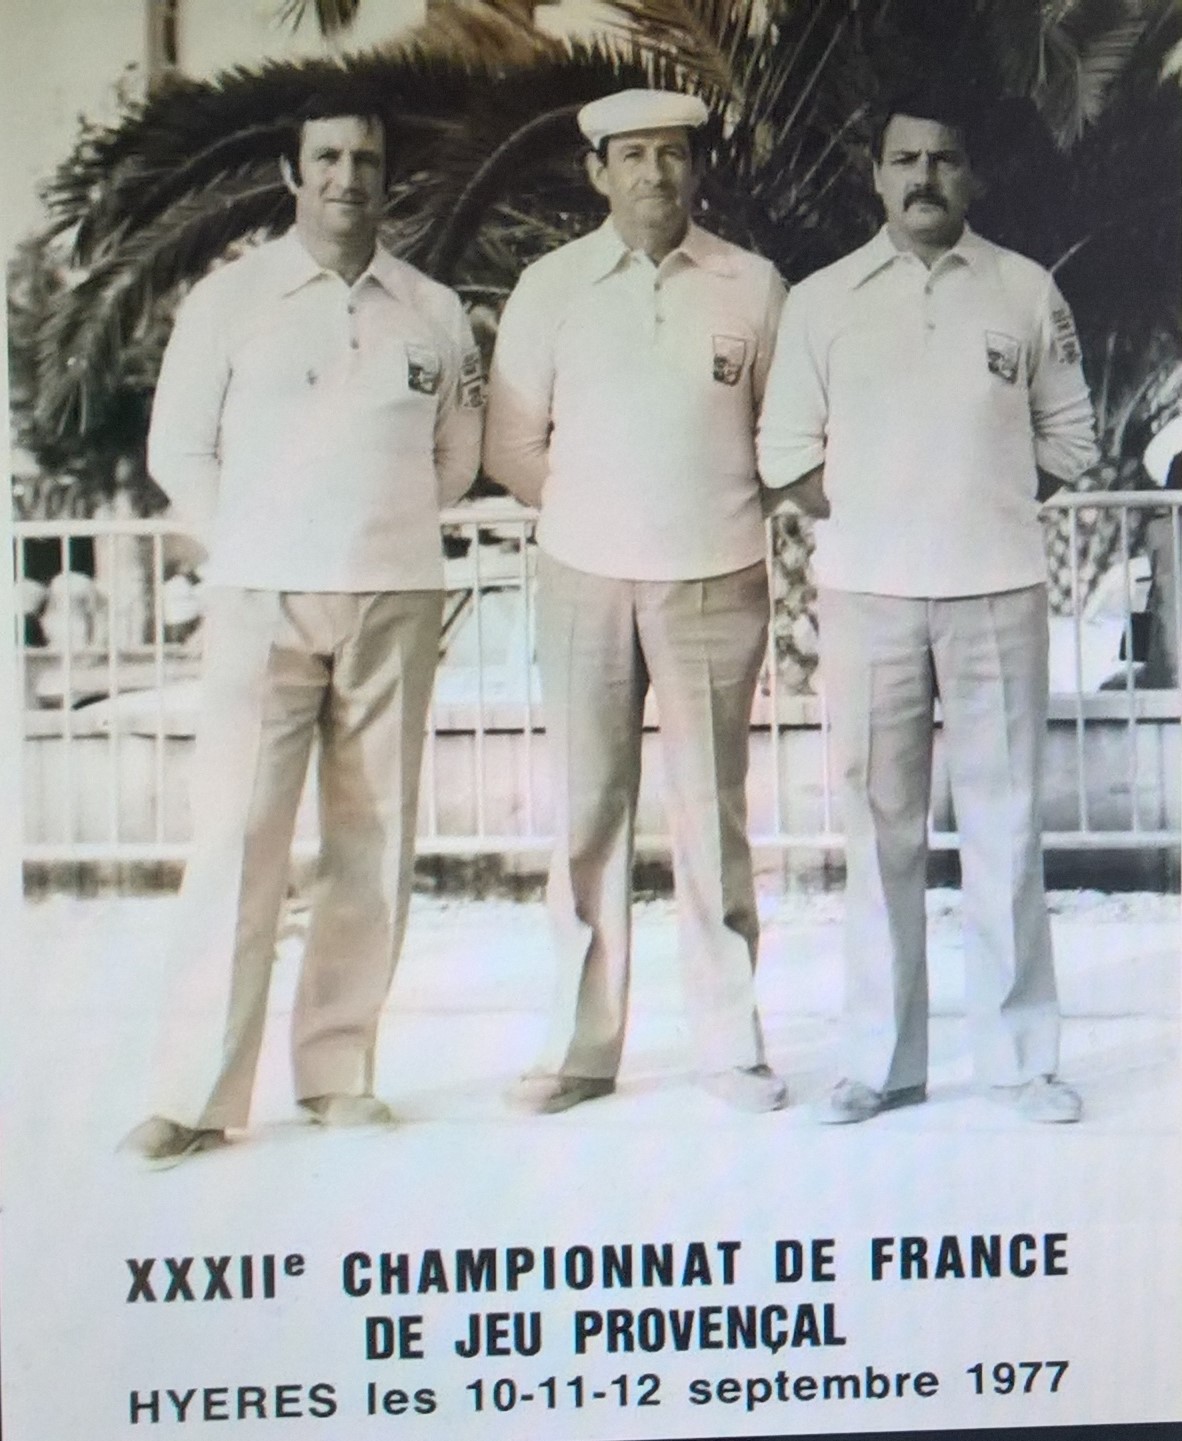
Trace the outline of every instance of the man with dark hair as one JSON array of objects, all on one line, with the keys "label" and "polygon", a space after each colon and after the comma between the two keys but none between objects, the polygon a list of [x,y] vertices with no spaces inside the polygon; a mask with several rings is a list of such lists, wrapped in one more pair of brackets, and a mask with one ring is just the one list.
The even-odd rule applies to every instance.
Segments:
[{"label": "man with dark hair", "polygon": [[1093,420],[1071,314],[1048,273],[1033,262],[979,238],[964,221],[978,185],[966,149],[965,121],[940,94],[915,94],[884,115],[876,143],[873,183],[885,209],[885,225],[870,242],[795,287],[784,312],[760,422],[761,476],[818,518],[816,550],[822,671],[832,720],[846,835],[846,1071],[821,1112],[827,1122],[855,1122],[926,1098],[928,1021],[925,902],[928,805],[937,694],[959,832],[964,894],[966,978],[976,1081],[1035,1121],[1075,1121],[1081,1112],[1078,1094],[1057,1079],[1059,1019],[1042,874],[1039,789],[1047,694],[1047,605],[1039,497],[1094,461]]},{"label": "man with dark hair", "polygon": [[744,802],[749,723],[755,685],[765,651],[769,611],[764,532],[754,454],[754,423],[784,292],[772,264],[722,241],[690,222],[697,181],[692,135],[708,114],[697,97],[641,89],[605,97],[582,108],[578,121],[591,147],[587,176],[611,208],[603,227],[547,256],[525,271],[502,316],[491,374],[486,469],[524,502],[540,505],[538,639],[553,787],[556,838],[547,896],[558,960],[558,992],[548,1055],[516,1092],[518,1102],[538,1112],[558,1112],[613,1091],[627,1025],[633,844],[646,694],[651,684],[658,700],[679,915],[679,942],[693,1042],[703,1086],[730,1105],[763,1112],[784,1104],[784,1084],[767,1066],[752,982],[759,934]]},{"label": "man with dark hair", "polygon": [[355,115],[365,120],[375,141],[380,133],[380,142],[383,155],[390,155],[392,144],[390,130],[386,117],[376,106],[371,109],[366,103],[371,97],[363,94],[344,95],[321,89],[310,96],[284,122],[279,131],[278,154],[281,175],[288,176],[298,184],[301,180],[301,159],[306,127],[313,122],[335,119],[345,115]]},{"label": "man with dark hair", "polygon": [[926,119],[956,133],[966,155],[974,153],[979,112],[968,97],[969,87],[967,80],[957,84],[942,80],[934,81],[921,80],[898,88],[870,112],[869,144],[872,161],[877,168],[882,164],[886,134],[894,117],[919,113]]},{"label": "man with dark hair", "polygon": [[377,244],[387,156],[378,116],[319,112],[301,123],[298,156],[279,160],[284,183],[295,198],[294,228],[200,281],[180,308],[158,381],[149,440],[149,466],[181,517],[208,545],[205,665],[193,798],[195,823],[153,1116],[130,1135],[126,1146],[154,1163],[168,1163],[217,1144],[247,1123],[296,812],[314,739],[318,741],[321,860],[291,1027],[296,1094],[308,1117],[323,1125],[382,1124],[392,1116],[372,1091],[377,1027],[404,932],[410,886],[422,739],[439,644],[443,580],[438,512],[469,488],[478,465],[482,398],[480,360],[458,298]]}]

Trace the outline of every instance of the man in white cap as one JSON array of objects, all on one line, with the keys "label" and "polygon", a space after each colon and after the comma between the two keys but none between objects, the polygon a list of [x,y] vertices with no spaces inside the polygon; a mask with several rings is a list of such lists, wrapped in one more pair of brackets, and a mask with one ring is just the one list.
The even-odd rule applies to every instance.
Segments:
[{"label": "man in white cap", "polygon": [[599,99],[579,111],[591,184],[610,204],[604,225],[528,267],[504,310],[492,370],[484,456],[486,470],[525,503],[540,506],[538,644],[553,778],[555,844],[547,893],[559,968],[549,1055],[516,1092],[520,1104],[539,1112],[557,1112],[613,1091],[624,1040],[629,979],[631,874],[645,698],[651,682],[658,702],[679,913],[679,946],[695,1055],[702,1082],[716,1097],[750,1111],[774,1110],[785,1102],[785,1087],[767,1065],[752,983],[759,934],[744,802],[750,710],[766,643],[769,602],[753,429],[784,295],[772,264],[704,232],[689,219],[698,180],[695,133],[708,117],[700,98],[635,89]]}]

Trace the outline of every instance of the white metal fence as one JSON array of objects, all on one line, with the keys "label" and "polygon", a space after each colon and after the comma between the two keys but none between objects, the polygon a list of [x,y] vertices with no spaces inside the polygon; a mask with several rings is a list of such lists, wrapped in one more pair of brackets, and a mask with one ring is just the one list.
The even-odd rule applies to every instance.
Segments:
[{"label": "white metal fence", "polygon": [[[31,614],[18,620],[18,674],[24,697],[24,855],[27,860],[127,862],[183,859],[188,845],[187,765],[191,753],[200,638],[175,533],[164,521],[66,520],[15,524],[16,576],[60,573],[47,589],[17,581]],[[1171,492],[1062,494],[1045,507],[1051,552],[1060,558],[1059,598],[1067,614],[1054,622],[1045,843],[1056,848],[1174,847],[1181,841],[1177,654],[1182,622],[1182,496]],[[419,845],[423,853],[471,855],[546,850],[548,818],[541,708],[533,656],[533,514],[509,502],[484,502],[447,511],[447,604],[445,638],[425,754]],[[791,695],[781,683],[773,644],[752,719],[751,825],[754,842],[769,847],[840,848],[823,694]],[[645,768],[639,824],[643,844],[664,844],[656,757]],[[954,848],[957,838],[937,741],[931,843]],[[311,816],[302,823],[305,843],[315,835]]]}]

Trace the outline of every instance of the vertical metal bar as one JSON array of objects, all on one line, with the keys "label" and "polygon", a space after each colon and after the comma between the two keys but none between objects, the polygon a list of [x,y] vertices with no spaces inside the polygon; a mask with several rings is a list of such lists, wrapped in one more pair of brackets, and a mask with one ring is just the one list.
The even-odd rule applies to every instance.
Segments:
[{"label": "vertical metal bar", "polygon": [[[438,705],[438,674],[446,655],[446,649],[437,658],[437,669],[435,682],[432,687],[425,720],[423,774],[421,778],[418,822],[425,826],[425,837],[430,838],[438,835],[438,817],[439,813],[437,789],[438,783],[437,753]],[[446,624],[448,613],[449,593],[446,586],[446,569],[445,565],[444,600],[444,619]],[[422,795],[425,790],[425,812]]]},{"label": "vertical metal bar", "polygon": [[769,735],[772,766],[772,800],[774,811],[774,823],[772,832],[778,844],[787,836],[783,812],[783,784],[781,770],[780,716],[779,703],[780,686],[776,626],[777,573],[775,563],[774,520],[769,520],[765,528],[766,563],[769,577],[770,609],[767,652],[770,693]]},{"label": "vertical metal bar", "polygon": [[[19,722],[19,743],[21,747],[22,771],[19,794],[24,798],[20,813],[26,828],[21,838],[24,844],[29,843],[28,824],[31,812],[31,802],[28,791],[28,768],[24,764],[30,743],[28,737],[29,725],[28,714],[30,709],[26,625],[23,604],[14,608],[14,636],[16,647],[16,692]],[[26,560],[25,539],[22,534],[15,537],[14,558],[14,573],[18,596],[24,589]]]},{"label": "vertical metal bar", "polygon": [[64,807],[63,816],[66,846],[72,849],[78,839],[76,832],[75,778],[76,774],[72,712],[74,686],[73,663],[71,556],[70,532],[66,530],[60,538],[59,556],[62,569],[63,591],[65,602],[65,626],[60,656],[62,694],[61,699],[63,762]]},{"label": "vertical metal bar", "polygon": [[[107,759],[108,765],[107,817],[109,838],[117,848],[121,840],[120,772],[120,738],[118,640],[116,629],[121,607],[119,554],[120,536],[112,532],[102,541],[109,557],[109,581],[107,599],[107,703],[108,725]],[[96,537],[95,546],[97,553],[99,541]]]},{"label": "vertical metal bar", "polygon": [[834,829],[831,778],[831,731],[826,691],[823,682],[820,687],[821,713],[821,754],[823,778],[822,800],[823,804],[823,829],[825,833],[832,833]]},{"label": "vertical metal bar", "polygon": [[[1171,660],[1174,666],[1173,687],[1182,695],[1182,676],[1179,672],[1179,659],[1182,652],[1182,506],[1174,505],[1168,512],[1171,524],[1172,585],[1174,604],[1174,629]],[[1172,649],[1167,642],[1167,654]]]},{"label": "vertical metal bar", "polygon": [[437,750],[438,707],[437,688],[433,687],[427,715],[424,747],[425,751],[425,771],[426,809],[425,822],[426,836],[437,837],[439,824]]},{"label": "vertical metal bar", "polygon": [[[153,768],[155,803],[153,819],[153,835],[156,842],[161,845],[165,838],[166,792],[166,713],[163,584],[163,530],[158,528],[152,534],[151,594],[153,621],[153,637],[152,641],[153,673],[156,702],[155,726],[153,736]],[[202,643],[206,638],[202,621]]]},{"label": "vertical metal bar", "polygon": [[1085,723],[1083,703],[1082,620],[1078,548],[1078,510],[1073,507],[1069,509],[1069,535],[1070,585],[1073,626],[1075,695],[1074,695],[1077,810],[1079,829],[1086,833],[1089,829],[1085,773]]},{"label": "vertical metal bar", "polygon": [[471,524],[472,538],[471,552],[473,559],[473,594],[475,609],[477,648],[477,716],[475,741],[477,836],[483,838],[486,833],[486,794],[485,740],[486,718],[484,677],[486,661],[484,643],[483,612],[483,589],[480,550],[479,524],[475,522]]},{"label": "vertical metal bar", "polygon": [[426,836],[431,837],[438,836],[439,822],[437,752],[437,725],[438,721],[437,704],[433,693],[428,712],[425,740],[426,772],[425,776],[427,801],[425,821]]},{"label": "vertical metal bar", "polygon": [[521,638],[521,657],[524,686],[524,726],[523,743],[525,826],[526,833],[531,836],[536,834],[536,826],[533,769],[533,703],[532,699],[533,651],[532,600],[529,572],[528,539],[528,522],[522,521],[518,528],[518,574],[522,600],[523,634]]},{"label": "vertical metal bar", "polygon": [[[25,728],[24,716],[28,708],[28,681],[26,625],[24,612],[23,608],[14,617],[17,669],[17,693],[22,726],[22,741]],[[24,535],[15,537],[15,574],[18,593],[22,590],[25,577],[26,553]]]},{"label": "vertical metal bar", "polygon": [[1120,551],[1124,614],[1123,630],[1125,655],[1124,679],[1125,683],[1127,760],[1130,795],[1130,810],[1131,828],[1134,833],[1142,830],[1138,789],[1138,739],[1136,719],[1136,701],[1133,648],[1131,559],[1129,537],[1129,506],[1122,503],[1120,507]]}]

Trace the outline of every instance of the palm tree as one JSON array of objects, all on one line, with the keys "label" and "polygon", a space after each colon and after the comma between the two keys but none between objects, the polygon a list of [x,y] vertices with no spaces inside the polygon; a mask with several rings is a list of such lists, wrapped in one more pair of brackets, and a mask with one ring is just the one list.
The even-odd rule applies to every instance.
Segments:
[{"label": "palm tree", "polygon": [[[1039,258],[1090,278],[1137,232],[1139,257],[1154,262],[1148,281],[1120,266],[1122,308],[1172,296],[1177,207],[1168,164],[1146,177],[1146,142],[1157,160],[1177,157],[1178,91],[1156,85],[1156,68],[1182,37],[1178,8],[1165,0],[826,0],[765,6],[764,0],[618,0],[630,30],[598,41],[554,41],[486,6],[454,8],[402,42],[348,60],[274,64],[201,83],[175,78],[113,127],[85,132],[48,187],[55,234],[69,236],[79,278],[48,317],[41,336],[37,416],[48,432],[87,434],[101,424],[123,353],[156,302],[197,277],[229,248],[286,224],[291,210],[273,163],[285,121],[312,87],[337,89],[348,103],[382,110],[398,135],[387,215],[387,240],[423,268],[463,285],[504,289],[528,255],[595,218],[573,161],[579,144],[571,114],[582,101],[626,83],[673,83],[699,90],[711,105],[710,164],[701,204],[715,227],[773,257],[790,281],[860,241],[877,221],[863,181],[866,101],[896,73],[936,53],[987,95],[1033,97],[1046,127],[1011,128],[983,219],[987,230]],[[316,14],[328,28],[348,24],[360,0],[320,0]],[[1075,302],[1086,314],[1114,293],[1108,276]]]},{"label": "palm tree", "polygon": [[[700,202],[708,226],[772,258],[790,282],[863,241],[879,221],[866,180],[868,105],[899,77],[936,64],[976,90],[995,122],[984,161],[989,188],[975,218],[982,231],[1055,267],[1080,322],[1089,376],[1103,402],[1112,463],[1122,477],[1155,391],[1151,376],[1180,355],[1176,270],[1182,226],[1175,175],[1182,144],[1182,96],[1161,70],[1182,41],[1182,14],[1171,0],[615,0],[622,28],[595,39],[554,40],[490,3],[439,8],[428,25],[370,54],[231,71],[208,83],[171,78],[112,127],[85,132],[48,187],[54,244],[67,245],[74,275],[40,322],[26,445],[100,445],[118,418],[145,407],[151,380],[142,360],[179,292],[229,251],[289,224],[291,203],[274,166],[281,129],[313,88],[338,93],[345,108],[381,112],[394,133],[384,239],[392,248],[494,312],[526,261],[597,222],[599,211],[580,174],[574,112],[583,101],[628,84],[673,85],[698,91],[708,103],[707,166]],[[360,0],[315,0],[316,17],[328,29],[348,26]],[[287,0],[291,19],[313,0]]]}]

